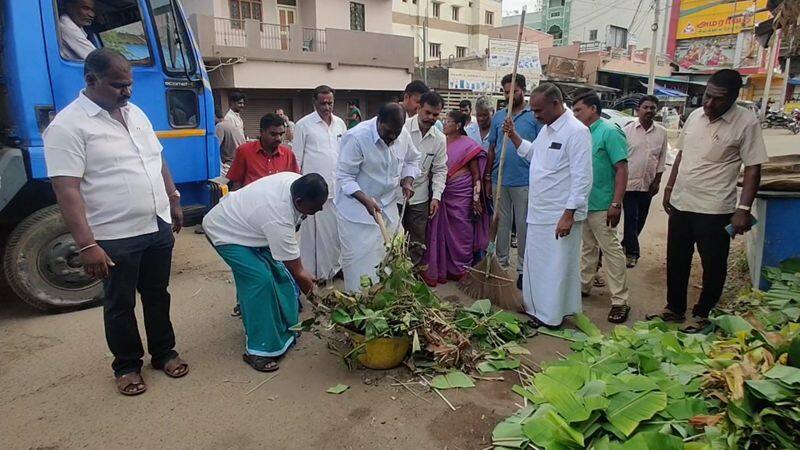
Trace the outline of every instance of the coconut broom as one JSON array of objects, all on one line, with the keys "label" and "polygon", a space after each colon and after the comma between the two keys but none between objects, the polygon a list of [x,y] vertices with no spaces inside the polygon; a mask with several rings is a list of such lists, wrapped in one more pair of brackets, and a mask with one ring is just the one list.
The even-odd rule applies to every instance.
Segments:
[{"label": "coconut broom", "polygon": [[[495,189],[494,204],[494,212],[490,227],[489,244],[486,257],[476,266],[470,269],[460,283],[461,291],[473,298],[487,298],[496,306],[503,309],[514,311],[523,311],[522,299],[519,291],[516,287],[516,280],[508,276],[507,272],[501,267],[496,257],[496,245],[499,221],[499,206],[507,147],[508,137],[504,132],[500,155],[497,184]],[[523,7],[520,20],[516,45],[516,50],[512,75],[509,100],[507,107],[507,117],[513,117],[514,97],[517,69],[519,58],[526,8]]]}]

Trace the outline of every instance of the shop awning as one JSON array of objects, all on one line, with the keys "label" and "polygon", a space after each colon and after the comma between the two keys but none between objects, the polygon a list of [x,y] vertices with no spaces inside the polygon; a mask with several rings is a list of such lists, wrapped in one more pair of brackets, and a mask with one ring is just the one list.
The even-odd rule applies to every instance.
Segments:
[{"label": "shop awning", "polygon": [[[674,97],[678,97],[682,98],[689,96],[687,94],[677,90],[667,88],[663,86],[656,84],[654,88],[654,92],[656,96]],[[647,83],[643,82],[639,82],[642,86],[647,87]]]},{"label": "shop awning", "polygon": [[571,82],[555,81],[548,81],[554,84],[576,88],[590,89],[594,90],[598,92],[604,92],[615,93],[620,90],[606,86],[588,83]]},{"label": "shop awning", "polygon": [[[656,76],[655,79],[662,82],[679,83],[696,85],[701,86],[705,86],[706,82],[697,81],[693,81],[680,78],[668,77]],[[603,72],[613,74],[622,75],[647,79],[649,75],[643,75],[635,73],[629,73],[620,71],[606,70],[599,70],[599,72]]]}]

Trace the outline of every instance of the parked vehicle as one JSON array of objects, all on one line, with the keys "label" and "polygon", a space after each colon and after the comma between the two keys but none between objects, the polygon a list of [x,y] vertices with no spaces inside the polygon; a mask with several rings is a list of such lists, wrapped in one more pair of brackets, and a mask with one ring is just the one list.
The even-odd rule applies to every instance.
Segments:
[{"label": "parked vehicle", "polygon": [[794,124],[795,120],[793,118],[782,112],[777,112],[769,111],[766,116],[761,122],[761,126],[763,129],[774,128],[786,128],[791,130],[790,125]]},{"label": "parked vehicle", "polygon": [[[3,271],[7,283],[21,299],[41,310],[56,311],[94,304],[102,298],[102,284],[86,275],[80,263],[74,241],[62,220],[46,171],[42,133],[57,112],[75,99],[84,85],[83,61],[66,59],[61,56],[58,2],[51,0],[3,0],[0,12],[2,38],[0,83],[4,91],[0,100],[0,242],[5,241]],[[196,222],[223,192],[223,188],[209,181],[219,175],[220,161],[214,130],[213,100],[207,75],[178,0],[97,0],[95,4],[96,19],[90,28],[95,44],[116,49],[132,62],[134,82],[133,102],[142,108],[150,119],[164,147],[164,154],[181,192],[187,222]]]}]

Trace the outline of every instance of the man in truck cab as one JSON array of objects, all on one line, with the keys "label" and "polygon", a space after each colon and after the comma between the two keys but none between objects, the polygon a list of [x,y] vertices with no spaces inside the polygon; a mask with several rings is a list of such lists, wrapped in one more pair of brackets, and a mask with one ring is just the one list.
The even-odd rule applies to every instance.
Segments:
[{"label": "man in truck cab", "polygon": [[63,58],[73,60],[85,60],[88,54],[97,47],[90,38],[85,28],[92,25],[95,19],[95,4],[94,0],[62,0],[61,14],[59,19],[59,23],[61,44],[61,54]]},{"label": "man in truck cab", "polygon": [[149,120],[142,110],[129,102],[133,80],[129,61],[112,49],[96,49],[87,56],[84,68],[86,87],[73,102],[59,112],[43,134],[47,169],[65,222],[75,240],[81,262],[87,275],[104,280],[104,318],[106,339],[114,359],[112,363],[118,392],[127,396],[142,394],[147,388],[140,374],[144,352],[134,312],[137,290],[141,296],[147,340],[152,366],[174,379],[186,375],[190,369],[175,350],[175,337],[170,318],[170,296],[168,288],[174,238],[172,233],[180,230],[183,217],[178,192],[162,155],[162,147]]}]

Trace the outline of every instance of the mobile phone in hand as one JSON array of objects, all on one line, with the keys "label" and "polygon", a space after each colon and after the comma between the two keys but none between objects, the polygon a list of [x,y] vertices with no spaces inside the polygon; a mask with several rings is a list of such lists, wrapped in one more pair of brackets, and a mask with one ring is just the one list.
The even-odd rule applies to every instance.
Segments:
[{"label": "mobile phone in hand", "polygon": [[[731,237],[735,237],[735,232],[732,226],[732,224],[728,224],[725,228],[725,229]],[[758,220],[757,219],[753,217],[752,220],[752,224],[751,228],[755,226],[758,222]]]}]

